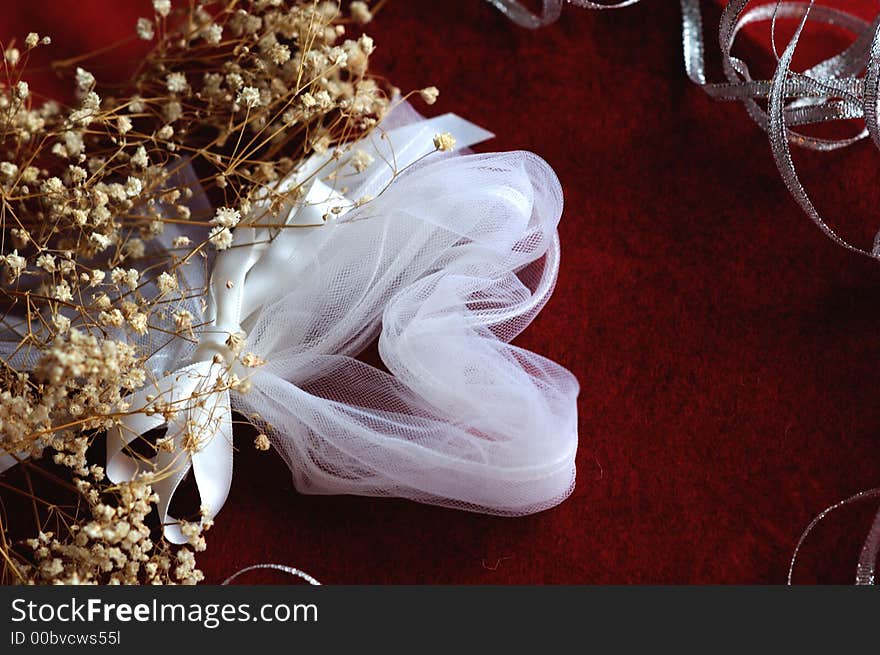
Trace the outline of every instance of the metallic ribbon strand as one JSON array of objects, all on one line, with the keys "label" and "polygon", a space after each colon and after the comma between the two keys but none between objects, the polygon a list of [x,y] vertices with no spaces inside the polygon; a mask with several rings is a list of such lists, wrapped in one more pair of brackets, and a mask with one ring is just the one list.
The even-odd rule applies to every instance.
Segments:
[{"label": "metallic ribbon strand", "polygon": [[304,580],[314,586],[321,586],[320,582],[310,575],[296,568],[284,565],[269,563],[265,563],[248,566],[238,571],[227,578],[220,584],[224,586],[228,585],[234,580],[243,574],[251,571],[263,569],[268,569],[280,571]]},{"label": "metallic ribbon strand", "polygon": [[[529,10],[517,0],[487,0],[511,20],[521,26],[532,29],[536,29],[551,24],[559,18],[564,0],[543,0],[541,12],[537,14]],[[607,9],[619,9],[634,5],[642,0],[626,0],[609,4],[598,3],[587,0],[567,0],[572,4],[585,8],[602,10]]]},{"label": "metallic ribbon strand", "polygon": [[[876,259],[880,258],[880,244],[867,250],[851,244],[837,233],[820,215],[802,186],[791,158],[790,143],[809,150],[826,151],[843,148],[869,137],[880,148],[880,127],[878,118],[877,99],[880,82],[880,15],[871,23],[843,10],[814,4],[815,0],[797,1],[771,0],[747,10],[750,0],[731,0],[723,11],[718,31],[722,65],[726,81],[709,83],[706,78],[702,14],[699,0],[680,0],[682,19],[682,39],[684,66],[688,77],[715,100],[742,102],[749,116],[768,135],[775,161],[785,184],[803,210],[829,238],[849,250]],[[735,40],[744,27],[755,23],[770,22],[775,34],[776,21],[783,18],[799,20],[796,31],[777,60],[776,72],[770,80],[752,79],[747,63],[731,54]],[[789,68],[808,19],[851,31],[857,37],[848,48],[800,73]],[[540,14],[532,13],[517,0],[487,0],[517,24],[534,29],[548,24],[559,18],[564,0],[544,0]],[[854,137],[835,139],[814,137],[792,129],[801,126],[863,118],[866,126]],[[619,9],[637,4],[640,0],[604,4],[585,0],[568,0],[571,4],[590,9]],[[768,101],[767,109],[762,108],[758,101]]]},{"label": "metallic ribbon strand", "polygon": [[[857,568],[855,584],[859,586],[875,584],[875,570],[880,542],[880,511],[875,516],[872,525],[862,549]],[[856,502],[880,497],[880,487],[857,493],[826,508],[821,512],[810,522],[801,535],[796,545],[790,563],[787,582],[791,586],[796,561],[801,548],[809,535],[818,524],[834,511]]]},{"label": "metallic ribbon strand", "polygon": [[[770,0],[747,10],[750,0],[730,0],[723,10],[718,31],[722,65],[726,81],[714,84],[707,81],[700,0],[680,0],[682,19],[682,39],[684,66],[688,78],[714,99],[742,102],[749,116],[768,136],[775,163],[789,192],[807,216],[834,242],[852,252],[880,260],[880,232],[870,250],[853,245],[843,237],[821,216],[801,183],[792,159],[790,144],[809,150],[828,151],[846,147],[868,137],[880,149],[880,119],[877,114],[880,91],[880,13],[871,23],[843,10],[815,4],[815,0],[796,1]],[[837,26],[853,33],[856,39],[846,49],[800,73],[790,69],[793,57],[808,20]],[[770,80],[756,80],[751,77],[747,63],[731,54],[735,39],[742,29],[750,24],[771,21],[771,40],[778,67]],[[533,29],[549,24],[559,18],[564,0],[543,0],[541,14],[532,13],[517,0],[487,0],[517,24]],[[862,550],[857,570],[856,585],[874,584],[874,574],[880,549],[880,514],[878,510]],[[801,126],[854,119],[865,120],[864,128],[852,138],[826,139],[811,136],[792,129]],[[796,558],[804,541],[813,528],[832,511],[856,501],[880,496],[879,488],[859,493],[825,509],[807,527],[794,550],[788,578],[790,584]],[[776,21],[782,18],[798,20],[796,29],[780,55],[776,47]],[[586,0],[568,0],[571,4],[592,9],[617,9],[637,4],[640,0],[603,4]],[[757,101],[767,101],[766,110]]]}]

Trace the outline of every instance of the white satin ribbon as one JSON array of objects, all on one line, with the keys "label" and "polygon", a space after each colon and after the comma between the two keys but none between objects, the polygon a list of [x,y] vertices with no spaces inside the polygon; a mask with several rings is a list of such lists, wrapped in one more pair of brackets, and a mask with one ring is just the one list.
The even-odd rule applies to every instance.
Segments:
[{"label": "white satin ribbon", "polygon": [[124,452],[127,445],[151,430],[167,425],[166,438],[172,439],[173,449],[160,449],[151,463],[158,475],[153,487],[160,497],[159,510],[166,538],[176,544],[187,541],[176,520],[169,516],[169,505],[177,488],[192,467],[205,515],[212,517],[223,507],[231,485],[233,466],[233,438],[228,374],[235,364],[235,356],[227,345],[228,337],[242,332],[241,323],[248,314],[246,307],[259,308],[272,298],[274,283],[285,271],[273,266],[255,267],[264,258],[273,262],[295,261],[306,228],[319,228],[343,215],[352,204],[346,198],[319,180],[314,180],[300,208],[289,216],[284,225],[292,227],[273,236],[270,228],[244,224],[235,229],[233,246],[217,255],[210,281],[205,315],[206,325],[199,333],[199,344],[192,362],[126,398],[131,407],[154,408],[156,402],[175,408],[176,414],[167,422],[161,413],[148,414],[140,411],[123,416],[108,433],[106,474],[115,483],[133,479],[142,468],[136,459]]}]

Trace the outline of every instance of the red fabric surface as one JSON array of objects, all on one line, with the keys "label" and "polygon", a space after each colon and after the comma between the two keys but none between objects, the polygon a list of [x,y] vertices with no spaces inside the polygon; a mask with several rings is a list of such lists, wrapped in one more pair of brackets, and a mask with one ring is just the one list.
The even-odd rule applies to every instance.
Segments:
[{"label": "red fabric surface", "polygon": [[[517,343],[555,359],[573,370],[582,383],[578,488],[565,504],[539,515],[513,519],[482,516],[394,500],[298,496],[280,458],[253,450],[249,432],[240,433],[232,494],[209,536],[209,549],[200,559],[209,581],[217,582],[244,565],[274,561],[303,568],[328,583],[784,583],[790,555],[802,528],[821,508],[880,481],[878,449],[880,362],[880,269],[836,246],[803,216],[778,178],[765,137],[738,106],[713,103],[687,81],[681,66],[678,3],[655,0],[623,12],[594,12],[568,8],[559,23],[537,33],[518,28],[481,0],[391,0],[368,30],[379,44],[373,68],[405,90],[436,83],[443,93],[429,113],[454,111],[499,134],[479,150],[530,149],[547,159],[561,179],[567,203],[561,229],[563,259],[556,295]],[[148,1],[30,0],[5,6],[0,39],[21,38],[31,30],[52,34],[54,57],[69,56],[128,35],[137,16],[147,14]],[[821,209],[831,211],[862,244],[870,244],[878,200],[875,150],[868,142],[841,153],[795,156]],[[809,538],[795,579],[801,581],[852,582],[857,554],[875,508],[864,503],[842,510]],[[247,582],[288,582],[284,576],[254,575]],[[719,11],[706,15],[707,34],[713,33]],[[767,55],[755,40],[745,51]],[[850,2],[868,13],[872,2]],[[841,40],[832,34],[819,48]]]}]

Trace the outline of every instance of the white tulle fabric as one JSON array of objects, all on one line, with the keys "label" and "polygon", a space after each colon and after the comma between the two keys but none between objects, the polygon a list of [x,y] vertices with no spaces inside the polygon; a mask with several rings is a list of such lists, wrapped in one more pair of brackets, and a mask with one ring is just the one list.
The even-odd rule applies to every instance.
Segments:
[{"label": "white tulle fabric", "polygon": [[[276,285],[260,306],[244,306],[241,326],[247,334],[246,349],[268,361],[253,374],[251,391],[231,394],[232,407],[264,428],[292,471],[296,488],[303,493],[389,496],[501,515],[522,515],[546,509],[565,499],[574,488],[578,383],[569,371],[545,358],[508,343],[532,321],[552,292],[560,261],[557,228],[563,206],[560,185],[552,169],[537,156],[524,152],[484,154],[430,154],[391,180],[391,150],[399,168],[432,147],[421,117],[404,105],[385,124],[389,137],[371,140],[376,163],[356,177],[345,179],[348,199],[374,195],[376,199],[319,228],[287,230],[298,238],[296,256],[284,262],[267,258],[256,266],[269,266]],[[147,363],[156,379],[192,360],[195,345],[156,330],[145,339],[156,353]],[[378,335],[379,352],[387,372],[354,358]],[[205,287],[205,264],[187,265],[181,285],[194,289]],[[204,309],[193,299],[188,306],[197,316]]]},{"label": "white tulle fabric", "polygon": [[[377,198],[328,230],[313,230],[314,244],[301,250],[306,256],[282,273],[296,282],[286,294],[261,309],[248,326],[248,348],[270,362],[255,374],[251,393],[235,396],[232,405],[245,413],[256,412],[275,428],[273,441],[293,472],[297,490],[308,493],[390,496],[504,515],[526,514],[552,507],[569,495],[574,485],[577,436],[576,379],[558,364],[507,343],[530,323],[550,295],[557,274],[559,246],[556,230],[562,207],[561,188],[548,164],[527,152],[482,155],[434,155],[407,170],[382,192],[391,175],[386,166],[366,173],[363,184],[349,192],[349,197],[378,194]],[[388,373],[353,359],[379,332],[379,351]],[[411,144],[394,142],[398,158]]]},{"label": "white tulle fabric", "polygon": [[[340,226],[315,253],[313,264],[299,273],[297,289],[259,313],[247,345],[271,363],[254,378],[254,391],[237,399],[240,410],[257,412],[278,429],[275,442],[293,471],[297,488],[303,492],[399,496],[421,501],[502,514],[523,514],[545,509],[563,500],[573,488],[576,439],[576,382],[569,373],[552,362],[506,343],[529,323],[546,298],[536,298],[515,272],[557,248],[555,233],[560,204],[559,188],[545,163],[526,153],[457,157],[425,165],[404,175],[369,210],[376,218]],[[352,358],[379,330],[380,356],[390,372],[385,373]]]}]

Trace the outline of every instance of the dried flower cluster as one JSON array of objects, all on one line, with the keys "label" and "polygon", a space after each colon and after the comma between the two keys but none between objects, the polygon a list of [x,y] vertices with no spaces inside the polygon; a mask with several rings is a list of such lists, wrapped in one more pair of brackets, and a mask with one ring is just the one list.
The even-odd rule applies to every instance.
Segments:
[{"label": "dried flower cluster", "polygon": [[[235,226],[296,203],[305,192],[299,187],[278,192],[278,183],[310,156],[337,148],[336,165],[363,171],[373,159],[355,147],[390,109],[390,97],[367,72],[375,45],[369,35],[348,35],[374,18],[368,3],[307,0],[241,0],[177,2],[153,0],[154,15],[139,20],[134,31],[152,46],[129,83],[122,87],[103,86],[82,62],[69,73],[78,101],[71,107],[54,101],[36,102],[25,78],[31,51],[50,46],[50,38],[31,33],[19,44],[0,45],[0,373],[0,449],[30,463],[45,453],[71,473],[76,500],[69,511],[53,508],[57,529],[24,543],[8,544],[0,523],[5,579],[41,583],[198,582],[193,553],[204,548],[205,520],[184,527],[192,543],[172,554],[151,512],[157,502],[146,476],[124,485],[109,485],[102,470],[87,462],[87,451],[95,439],[127,413],[143,410],[171,414],[176,410],[157,399],[148,407],[132,407],[127,397],[150,381],[145,363],[159,345],[148,335],[159,331],[171,338],[192,339],[195,317],[183,305],[182,298],[203,296],[206,290],[186,288],[180,274],[182,264],[232,246]],[[260,358],[241,352],[241,337],[231,334],[227,345],[244,368],[262,365]],[[203,211],[191,199],[203,191],[217,210]],[[189,236],[179,234],[161,246],[166,229],[184,225]],[[437,135],[435,148],[448,151],[453,145],[450,135]],[[426,103],[434,104],[438,91],[432,86],[419,92]],[[228,375],[225,383],[244,392],[248,382]],[[268,450],[270,441],[261,433],[254,447]],[[168,438],[146,445],[155,451],[172,443]],[[191,166],[195,179],[180,174]]]},{"label": "dried flower cluster", "polygon": [[33,554],[33,563],[17,564],[15,574],[22,580],[35,584],[196,584],[205,576],[196,568],[195,553],[207,547],[201,532],[211,526],[210,517],[200,523],[186,524],[183,528],[189,543],[172,553],[167,544],[154,542],[146,520],[158,500],[145,476],[113,489],[113,502],[105,502],[97,487],[104,477],[100,467],[92,467],[92,479],[77,479],[77,488],[90,508],[90,517],[71,525],[62,539],[51,532],[40,532],[38,536],[26,542]]}]

